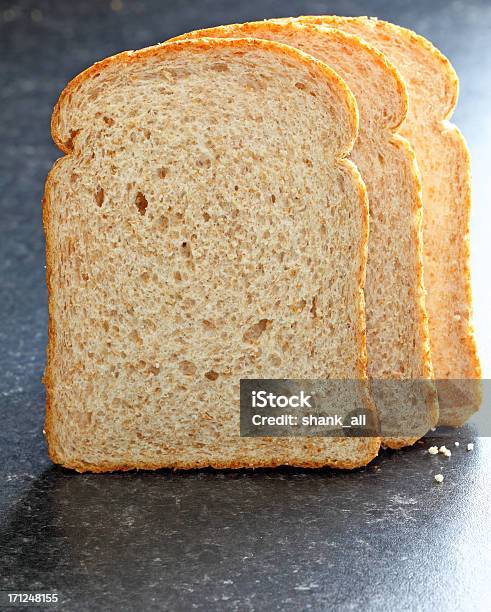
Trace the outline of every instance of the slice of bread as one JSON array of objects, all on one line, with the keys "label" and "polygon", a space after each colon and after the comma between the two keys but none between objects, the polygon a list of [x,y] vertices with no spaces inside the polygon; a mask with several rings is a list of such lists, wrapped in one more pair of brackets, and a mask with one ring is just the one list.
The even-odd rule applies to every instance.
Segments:
[{"label": "slice of bread", "polygon": [[481,386],[479,381],[481,372],[472,323],[472,299],[470,277],[469,237],[471,196],[470,157],[463,137],[457,128],[448,121],[456,105],[458,96],[458,78],[448,59],[426,39],[407,29],[382,21],[365,17],[351,18],[332,16],[307,16],[299,18],[302,23],[318,24],[356,34],[375,46],[391,60],[405,79],[409,96],[409,112],[401,130],[414,147],[422,177],[424,212],[423,218],[424,272],[432,358],[439,399],[441,425],[461,426],[481,404]]},{"label": "slice of bread", "polygon": [[351,157],[359,169],[366,184],[369,198],[370,226],[366,289],[368,371],[370,378],[397,380],[429,379],[411,387],[407,384],[374,386],[374,397],[379,413],[383,432],[389,433],[383,441],[384,445],[396,448],[413,443],[427,432],[438,421],[438,404],[434,385],[431,381],[432,373],[422,274],[421,202],[420,183],[414,154],[408,142],[396,133],[407,113],[407,95],[403,81],[392,64],[379,52],[356,36],[333,30],[281,20],[229,25],[192,32],[176,39],[199,37],[251,37],[276,41],[288,44],[312,55],[329,65],[345,80],[356,98],[360,114],[360,130]]},{"label": "slice of bread", "polygon": [[52,461],[80,471],[212,467],[226,468],[286,465],[353,468],[367,464],[378,452],[380,438],[245,438],[239,436],[239,382],[240,378],[360,379],[360,399],[374,412],[367,395],[363,290],[368,236],[368,211],[365,187],[354,164],[346,159],[357,136],[357,106],[346,84],[324,64],[288,46],[263,40],[189,40],[117,55],[91,67],[68,84],[57,104],[52,119],[53,139],[64,153],[47,178],[43,214],[47,245],[47,281],[49,293],[49,346],[45,381],[47,392],[46,434]]}]

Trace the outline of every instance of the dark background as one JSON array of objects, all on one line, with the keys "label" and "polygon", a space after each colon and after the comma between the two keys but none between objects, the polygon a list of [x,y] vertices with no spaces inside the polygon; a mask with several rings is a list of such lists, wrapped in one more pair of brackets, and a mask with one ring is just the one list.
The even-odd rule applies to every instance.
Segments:
[{"label": "dark background", "polygon": [[[51,110],[66,82],[93,62],[123,50],[144,47],[189,30],[224,23],[300,14],[372,15],[409,27],[431,39],[452,61],[461,79],[461,97],[454,119],[467,137],[473,158],[474,204],[472,223],[472,257],[477,336],[485,376],[489,376],[491,361],[491,294],[489,286],[491,215],[489,206],[491,134],[491,3],[485,0],[391,2],[252,0],[247,2],[218,0],[135,1],[125,0],[0,1],[0,590],[60,590],[63,610],[294,610],[307,609],[374,610],[487,609],[491,596],[490,485],[491,445],[488,439],[477,439],[474,452],[466,452],[464,444],[473,439],[471,429],[455,433],[461,444],[448,459],[426,455],[431,439],[398,453],[383,453],[370,467],[350,473],[321,470],[196,471],[182,474],[166,472],[81,477],[50,465],[42,435],[44,400],[41,378],[44,365],[47,321],[41,206],[44,178],[59,153],[51,142],[49,128]],[[432,476],[440,471],[446,475],[443,485],[436,484]]]}]

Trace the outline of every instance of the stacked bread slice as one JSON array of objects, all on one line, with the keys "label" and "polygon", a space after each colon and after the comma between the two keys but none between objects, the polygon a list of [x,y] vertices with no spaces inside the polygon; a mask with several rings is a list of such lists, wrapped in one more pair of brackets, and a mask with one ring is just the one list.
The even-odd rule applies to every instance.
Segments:
[{"label": "stacked bread slice", "polygon": [[[469,183],[468,156],[459,132],[441,123],[454,105],[449,64],[429,43],[401,28],[363,18],[308,17],[231,25],[193,32],[162,45],[109,58],[79,75],[65,89],[53,114],[52,135],[65,156],[56,163],[47,180],[44,203],[50,324],[46,381],[48,403],[46,429],[52,460],[83,472],[156,467],[328,466],[350,468],[367,464],[377,453],[381,444],[395,448],[414,443],[439,421],[433,366],[439,378],[479,378],[479,367],[472,333],[468,261]],[[379,415],[382,437],[244,438],[239,435],[239,381],[246,378],[358,380],[353,399]],[[438,388],[446,423],[459,423],[478,406],[478,391],[464,402]],[[443,200],[460,212],[446,217],[444,230],[438,220]],[[419,63],[433,75],[431,82],[412,78]],[[368,381],[401,381],[389,389]],[[442,294],[450,281],[455,294],[452,300]],[[455,256],[455,264],[446,270],[443,259]],[[445,173],[458,180],[458,187],[444,180]],[[413,388],[402,383],[417,380]]]}]

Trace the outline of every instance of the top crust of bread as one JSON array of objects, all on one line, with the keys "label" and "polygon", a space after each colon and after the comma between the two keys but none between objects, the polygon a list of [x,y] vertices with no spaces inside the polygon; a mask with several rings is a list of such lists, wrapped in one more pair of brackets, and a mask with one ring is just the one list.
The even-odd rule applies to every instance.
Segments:
[{"label": "top crust of bread", "polygon": [[99,77],[102,71],[117,64],[124,66],[152,57],[162,57],[181,51],[201,53],[209,49],[224,47],[236,48],[239,53],[241,49],[266,49],[279,55],[291,57],[294,61],[302,63],[324,77],[326,83],[337,95],[341,108],[344,107],[345,120],[348,128],[345,132],[345,139],[336,145],[339,159],[349,155],[357,137],[359,125],[358,107],[352,93],[344,81],[329,67],[307,54],[283,44],[270,41],[260,41],[252,39],[201,39],[199,40],[176,40],[134,51],[126,51],[97,62],[70,81],[61,94],[53,112],[51,123],[51,131],[54,142],[63,153],[69,154],[76,145],[77,130],[69,121],[73,118],[69,116],[70,102],[80,89]]},{"label": "top crust of bread", "polygon": [[[56,433],[59,406],[54,406],[55,386],[59,384],[59,373],[54,371],[53,366],[59,329],[55,325],[54,318],[58,288],[55,269],[60,257],[56,250],[57,228],[53,224],[53,213],[56,207],[56,192],[60,187],[58,174],[66,160],[83,146],[83,122],[91,122],[90,116],[80,118],[73,115],[71,105],[74,97],[97,89],[97,80],[102,71],[117,66],[121,68],[152,57],[166,57],[183,52],[204,53],[211,49],[233,48],[239,54],[252,50],[260,50],[279,55],[284,61],[290,59],[295,66],[303,65],[314,79],[319,80],[319,87],[325,85],[337,100],[345,128],[343,137],[334,142],[333,162],[340,165],[351,180],[353,189],[358,194],[357,203],[360,207],[361,239],[357,244],[359,267],[357,282],[359,289],[355,308],[358,324],[356,331],[358,342],[355,370],[359,378],[367,380],[367,364],[365,340],[363,289],[367,250],[368,224],[368,211],[365,187],[354,165],[343,157],[349,154],[357,135],[358,115],[355,100],[344,82],[331,70],[322,63],[295,49],[274,42],[238,39],[233,40],[211,39],[185,41],[161,45],[135,52],[122,53],[98,63],[74,79],[63,91],[53,113],[52,130],[54,141],[67,156],[57,161],[47,179],[43,204],[43,217],[47,246],[47,282],[49,299],[48,360],[45,376],[47,395],[46,433],[50,455],[54,461],[79,471],[107,472],[115,470],[140,469],[154,469],[164,466],[157,461],[137,462],[121,459],[117,462],[93,462],[66,455]],[[294,464],[309,467],[317,467],[324,465],[349,469],[365,465],[377,454],[380,442],[379,437],[351,441],[342,439],[339,443],[341,448],[354,443],[358,453],[350,456],[343,452],[343,458],[338,460],[334,456],[328,461],[315,454],[314,446],[322,443],[306,441],[304,446],[312,452],[305,451],[303,458],[293,460]],[[234,462],[182,460],[166,461],[165,467],[186,468],[196,468],[210,465],[217,468],[247,467],[251,464],[247,457]],[[279,465],[285,461],[263,461],[259,458],[253,462],[255,467]],[[373,406],[369,402],[368,409],[373,412]]]}]

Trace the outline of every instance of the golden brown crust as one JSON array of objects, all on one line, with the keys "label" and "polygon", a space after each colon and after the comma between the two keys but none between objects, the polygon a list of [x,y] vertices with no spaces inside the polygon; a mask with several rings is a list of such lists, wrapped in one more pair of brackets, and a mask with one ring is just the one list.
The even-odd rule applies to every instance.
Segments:
[{"label": "golden brown crust", "polygon": [[49,212],[51,188],[58,165],[62,162],[63,158],[59,158],[55,163],[47,176],[42,204],[42,209],[43,225],[46,243],[46,280],[48,296],[48,333],[47,358],[43,381],[45,386],[46,394],[45,434],[48,446],[48,452],[52,460],[56,463],[60,463],[56,455],[53,433],[53,413],[52,408],[53,396],[53,378],[52,367],[55,339],[55,331],[52,314],[53,302],[53,289],[51,281],[51,274],[54,264],[54,255],[52,245],[52,238],[51,229],[49,225]]},{"label": "golden brown crust", "polygon": [[[358,188],[360,204],[361,202],[363,223],[362,232],[363,232],[359,250],[360,266],[358,280],[359,291],[358,326],[359,357],[358,362],[358,377],[363,380],[368,378],[368,358],[366,342],[365,298],[364,297],[364,292],[368,254],[369,218],[368,198],[366,189],[360,174],[356,166],[350,160],[344,159],[339,162],[341,166],[347,169],[355,180]],[[376,413],[376,409],[369,406],[370,410]]]},{"label": "golden brown crust", "polygon": [[[369,205],[367,191],[361,176],[356,166],[350,160],[344,159],[339,162],[351,171],[351,173],[358,178],[357,183],[360,202],[362,207],[363,231],[359,254],[360,260],[360,265],[358,281],[359,288],[358,331],[359,356],[358,365],[358,377],[362,380],[368,380],[368,358],[366,334],[365,298],[364,293],[368,255],[369,221]],[[366,393],[364,398],[364,402],[367,409],[374,418],[378,419],[378,414],[376,406],[366,386]]]},{"label": "golden brown crust", "polygon": [[339,159],[348,156],[353,146],[357,136],[359,119],[357,106],[353,95],[344,81],[331,69],[326,64],[295,48],[275,42],[250,38],[237,39],[219,38],[187,39],[164,43],[136,51],[123,52],[96,63],[71,80],[61,94],[55,106],[51,122],[51,131],[54,142],[63,153],[68,154],[73,150],[73,134],[64,139],[59,129],[60,117],[63,108],[70,100],[82,83],[94,77],[98,76],[100,72],[108,67],[118,63],[122,66],[151,57],[165,56],[177,51],[205,52],[210,49],[224,47],[243,49],[264,49],[293,59],[322,74],[324,78],[340,92],[347,106],[348,116],[353,122],[348,131],[351,133],[351,138],[345,145],[344,150],[339,151]]},{"label": "golden brown crust", "polygon": [[290,462],[278,461],[251,461],[247,459],[238,459],[231,462],[209,461],[177,461],[161,463],[113,463],[95,464],[78,461],[66,461],[50,450],[50,459],[68,469],[72,469],[78,472],[104,473],[118,471],[167,469],[184,470],[210,468],[219,470],[226,469],[238,469],[273,468],[283,466],[305,468],[321,468],[326,467],[340,469],[356,469],[365,466],[377,456],[380,446],[379,438],[367,438],[368,442],[365,450],[370,453],[369,459],[365,453],[361,461],[341,461],[331,460],[328,464],[324,459],[305,461],[307,460],[294,460]]},{"label": "golden brown crust", "polygon": [[[209,49],[226,47],[241,49],[263,49],[292,58],[305,65],[312,71],[316,71],[341,93],[347,107],[348,117],[351,121],[349,141],[345,145],[345,149],[339,152],[339,163],[348,167],[359,191],[363,218],[363,228],[365,244],[361,244],[362,264],[360,268],[360,300],[359,305],[360,321],[364,320],[363,294],[364,268],[366,257],[366,242],[368,235],[368,213],[365,187],[359,175],[350,162],[342,159],[349,154],[356,139],[358,127],[358,111],[353,95],[342,79],[323,63],[296,49],[276,42],[247,39],[197,39],[164,44],[134,52],[121,53],[97,63],[73,79],[63,91],[54,109],[51,125],[53,139],[62,152],[69,156],[73,149],[73,134],[62,135],[60,128],[60,120],[64,109],[81,84],[97,75],[110,65],[119,64],[124,65],[150,57],[161,56],[175,52],[184,51],[204,52]],[[54,419],[53,408],[54,397],[53,360],[56,332],[53,325],[52,310],[54,306],[54,298],[51,275],[54,264],[54,255],[52,245],[52,229],[49,222],[50,198],[57,166],[64,158],[57,161],[47,178],[43,203],[43,221],[46,238],[46,273],[48,292],[49,323],[48,328],[48,359],[45,375],[46,397],[46,418],[45,427],[50,457],[54,462],[78,471],[105,472],[118,470],[171,468],[182,469],[213,467],[217,469],[247,467],[274,467],[285,462],[238,460],[232,462],[171,462],[161,463],[93,464],[67,460],[60,454],[55,438],[53,423]],[[367,438],[366,451],[359,461],[339,461],[323,458],[307,460],[295,460],[289,463],[301,467],[320,467],[327,466],[346,469],[353,469],[366,464],[377,455],[380,444],[379,438]],[[358,364],[361,379],[367,377],[365,330],[363,324],[358,332],[362,354]],[[375,410],[369,403],[368,410]]]},{"label": "golden brown crust", "polygon": [[[473,371],[471,378],[481,379],[482,375],[481,366],[477,351],[474,328],[471,322],[472,318],[472,305],[473,301],[470,268],[470,241],[468,236],[462,242],[462,258],[464,271],[465,285],[465,299],[471,310],[471,317],[463,340],[466,347]],[[471,163],[469,150],[463,135],[456,126],[452,126],[452,130],[449,133],[453,138],[456,144],[460,149],[465,170],[467,184],[471,185]],[[465,230],[470,227],[471,204],[471,190],[467,189],[463,201],[463,208],[465,212]],[[460,426],[464,422],[459,422],[454,426]]]}]

